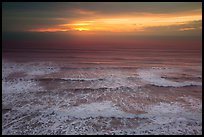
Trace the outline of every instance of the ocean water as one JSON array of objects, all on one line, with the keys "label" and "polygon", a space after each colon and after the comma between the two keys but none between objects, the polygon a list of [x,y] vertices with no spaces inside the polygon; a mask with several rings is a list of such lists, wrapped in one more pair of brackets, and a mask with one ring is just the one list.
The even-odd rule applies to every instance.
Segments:
[{"label": "ocean water", "polygon": [[[76,82],[75,83],[84,81],[85,84],[86,80],[88,82],[95,86],[99,84],[103,87],[109,87],[114,86],[115,83],[118,86],[134,86],[136,82],[141,83],[138,81],[134,81],[138,78],[145,79],[150,82],[154,82],[161,83],[163,79],[155,79],[154,73],[161,73],[164,75],[178,75],[174,76],[179,80],[180,79],[187,78],[191,79],[201,78],[202,72],[202,60],[201,51],[195,50],[161,50],[139,49],[123,49],[101,50],[93,50],[61,49],[21,49],[17,50],[11,50],[5,53],[4,57],[23,64],[26,62],[35,68],[35,71],[28,72],[34,74],[40,73],[37,67],[41,64],[49,65],[45,68],[40,67],[43,71],[57,69],[60,71],[49,75],[54,75],[50,78]],[[177,83],[171,83],[175,85],[180,85]],[[84,87],[89,87],[86,83]]]},{"label": "ocean water", "polygon": [[40,49],[8,49],[3,51],[2,60],[2,88],[3,122],[2,124],[3,134],[202,134],[202,52],[199,50],[167,50],[145,49],[131,49],[129,48],[117,49]]}]

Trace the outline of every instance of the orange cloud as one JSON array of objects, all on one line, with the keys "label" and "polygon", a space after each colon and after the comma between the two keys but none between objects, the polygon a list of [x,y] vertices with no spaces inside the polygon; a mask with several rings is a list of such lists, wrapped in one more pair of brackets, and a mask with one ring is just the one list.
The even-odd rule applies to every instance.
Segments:
[{"label": "orange cloud", "polygon": [[69,31],[69,29],[55,28],[40,28],[36,29],[31,29],[27,31],[34,32],[64,32]]},{"label": "orange cloud", "polygon": [[197,28],[183,28],[179,29],[179,31],[184,31],[195,30]]},{"label": "orange cloud", "polygon": [[[175,14],[166,16],[158,16],[156,13],[153,17],[153,15],[149,16],[118,16],[108,17],[108,18],[104,16],[99,18],[87,20],[73,20],[72,23],[66,24],[61,24],[57,26],[55,26],[51,28],[44,28],[32,29],[28,31],[41,32],[51,32],[70,31],[93,31],[98,32],[102,31],[111,32],[138,32],[147,31],[146,28],[151,27],[161,27],[187,24],[190,22],[195,21],[202,20],[202,16],[201,14],[189,15],[183,15],[175,16]],[[180,31],[192,30],[196,28],[181,28]],[[79,10],[78,11],[78,12],[85,13],[87,12]],[[92,13],[88,11],[87,13],[92,15]]]}]

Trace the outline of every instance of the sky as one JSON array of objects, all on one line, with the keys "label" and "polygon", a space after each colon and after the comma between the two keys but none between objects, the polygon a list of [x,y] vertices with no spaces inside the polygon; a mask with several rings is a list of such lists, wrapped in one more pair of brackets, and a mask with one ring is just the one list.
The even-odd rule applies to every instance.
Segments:
[{"label": "sky", "polygon": [[159,49],[202,49],[202,2],[2,2],[2,41],[3,48],[46,48],[95,48],[99,49],[108,48],[136,48]]}]

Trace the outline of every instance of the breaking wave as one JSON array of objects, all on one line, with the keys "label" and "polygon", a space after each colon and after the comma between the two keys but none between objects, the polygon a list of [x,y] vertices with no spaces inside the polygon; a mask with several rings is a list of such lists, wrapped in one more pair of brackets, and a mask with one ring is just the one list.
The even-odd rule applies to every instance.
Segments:
[{"label": "breaking wave", "polygon": [[176,69],[166,68],[152,67],[154,68],[146,69],[139,69],[138,74],[142,81],[147,82],[149,84],[156,85],[154,86],[167,87],[176,87],[193,86],[202,86],[202,83],[200,82],[189,81],[179,82],[168,80],[164,78],[161,77],[162,74],[168,74],[170,72],[176,73],[180,73],[180,71]]}]

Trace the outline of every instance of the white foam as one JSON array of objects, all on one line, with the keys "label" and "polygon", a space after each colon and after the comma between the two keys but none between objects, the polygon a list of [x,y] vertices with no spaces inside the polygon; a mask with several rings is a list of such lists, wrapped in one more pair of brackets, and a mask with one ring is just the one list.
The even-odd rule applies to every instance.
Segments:
[{"label": "white foam", "polygon": [[142,69],[138,70],[138,72],[139,78],[140,78],[144,81],[157,86],[170,87],[179,87],[195,85],[201,86],[202,84],[201,82],[187,81],[181,82],[177,82],[165,79],[166,78],[161,78],[161,75],[164,74],[171,72],[178,73],[176,72],[180,72],[176,69],[160,68],[152,68],[148,69]]},{"label": "white foam", "polygon": [[127,76],[124,76],[126,75],[119,73],[121,72],[115,72],[115,75],[114,73],[110,73],[106,78],[105,77],[103,81],[98,81],[97,83],[93,83],[92,86],[92,88],[116,88],[120,87],[124,86],[122,87],[127,87],[134,88],[139,86],[139,84],[134,82],[135,81],[128,80]]},{"label": "white foam", "polygon": [[178,98],[181,99],[189,103],[187,104],[191,106],[190,107],[193,109],[202,111],[202,100],[196,98],[191,96],[183,96]]},{"label": "white foam", "polygon": [[37,91],[41,89],[41,87],[36,85],[38,84],[37,83],[32,81],[19,81],[11,82],[7,81],[9,82],[2,81],[2,92],[5,93],[18,93],[23,92],[21,93],[32,91]]},{"label": "white foam", "polygon": [[[151,121],[152,119],[153,123],[160,124],[166,124],[178,121],[179,120],[184,121],[188,118],[192,118],[192,117],[194,114],[190,112],[188,112],[183,108],[181,104],[177,103],[173,103],[169,104],[170,103],[164,103],[160,102],[160,103],[155,105],[151,105],[145,108],[145,110],[147,113],[148,114],[143,114],[142,117],[148,117]],[[198,117],[197,117],[196,120],[200,118]],[[197,113],[196,115],[198,115]]]},{"label": "white foam", "polygon": [[155,105],[149,106],[148,113],[157,114],[159,114],[164,113],[162,114],[167,113],[177,113],[183,110],[184,109],[179,106],[180,105],[175,104],[161,103],[157,104],[159,105]]},{"label": "white foam", "polygon": [[96,102],[89,104],[83,104],[79,106],[70,108],[67,112],[66,110],[66,114],[73,117],[83,118],[92,117],[100,117],[98,116],[107,117],[133,117],[136,115],[128,113],[127,113],[123,111],[117,107],[113,105],[110,101],[105,101],[103,102]]},{"label": "white foam", "polygon": [[[3,93],[10,93],[23,92],[36,91],[41,89],[41,87],[35,82],[28,79],[30,79],[36,77],[34,76],[49,74],[55,72],[59,70],[59,68],[55,67],[48,67],[51,65],[55,65],[49,62],[42,63],[44,62],[34,62],[22,63],[14,62],[3,59],[2,62],[2,89]],[[18,77],[15,78],[11,80],[5,81],[6,78],[10,75],[16,73],[20,73],[18,72],[25,73],[25,74],[22,79],[24,80],[22,81],[20,81]]]},{"label": "white foam", "polygon": [[54,64],[52,64],[49,62],[43,63],[45,62],[41,62],[25,63],[18,63],[5,60],[3,60],[2,63],[2,78],[6,78],[8,76],[13,73],[19,72],[23,72],[27,74],[28,75],[23,77],[26,78],[31,78],[32,76],[41,75],[49,74],[55,72],[59,71],[59,68],[57,67],[49,67],[49,65],[52,66],[54,66]]}]

